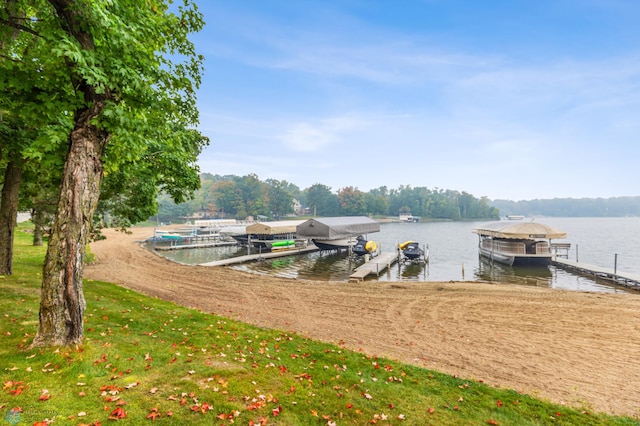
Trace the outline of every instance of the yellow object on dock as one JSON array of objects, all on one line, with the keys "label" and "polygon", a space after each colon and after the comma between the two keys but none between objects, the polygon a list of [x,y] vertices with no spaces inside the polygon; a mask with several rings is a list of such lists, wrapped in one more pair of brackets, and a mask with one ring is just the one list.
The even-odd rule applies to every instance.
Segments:
[{"label": "yellow object on dock", "polygon": [[351,282],[355,281],[356,282],[363,281],[366,276],[373,274],[378,275],[385,270],[398,261],[398,257],[397,253],[381,253],[381,254],[360,266],[350,275],[349,280]]}]

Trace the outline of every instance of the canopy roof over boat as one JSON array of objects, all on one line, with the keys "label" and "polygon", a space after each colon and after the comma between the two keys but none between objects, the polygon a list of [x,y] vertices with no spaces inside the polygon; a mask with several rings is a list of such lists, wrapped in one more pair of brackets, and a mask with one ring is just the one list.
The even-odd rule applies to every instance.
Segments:
[{"label": "canopy roof over boat", "polygon": [[224,235],[242,235],[246,234],[246,226],[227,226],[222,228],[221,228],[219,232]]},{"label": "canopy roof over boat", "polygon": [[515,239],[557,239],[566,238],[567,234],[565,232],[541,223],[531,222],[493,222],[474,229],[473,232],[479,235],[496,238]]},{"label": "canopy roof over boat", "polygon": [[380,231],[380,223],[365,216],[347,216],[343,217],[336,217],[314,218],[305,221],[297,227],[297,236],[324,240],[332,240],[345,238],[353,236],[366,234]]},{"label": "canopy roof over boat", "polygon": [[297,226],[303,223],[305,220],[288,220],[284,221],[257,222],[246,227],[246,233],[249,234],[269,235],[282,234],[292,234],[296,233]]}]

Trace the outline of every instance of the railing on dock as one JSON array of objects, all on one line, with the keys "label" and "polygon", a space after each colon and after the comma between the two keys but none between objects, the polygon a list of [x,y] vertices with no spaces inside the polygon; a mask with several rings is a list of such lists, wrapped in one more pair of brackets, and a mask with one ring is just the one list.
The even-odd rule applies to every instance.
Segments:
[{"label": "railing on dock", "polygon": [[585,264],[576,261],[572,261],[556,257],[552,260],[552,264],[561,268],[584,275],[599,278],[626,287],[640,290],[640,275],[627,273],[619,273],[615,267],[614,269]]}]

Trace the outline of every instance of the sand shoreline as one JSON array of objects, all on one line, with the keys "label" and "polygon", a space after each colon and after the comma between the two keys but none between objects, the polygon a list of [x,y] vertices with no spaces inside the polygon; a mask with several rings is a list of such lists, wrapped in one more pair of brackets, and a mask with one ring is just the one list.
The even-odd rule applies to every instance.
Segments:
[{"label": "sand shoreline", "polygon": [[128,235],[109,229],[103,230],[108,239],[90,244],[96,260],[85,268],[85,278],[109,281],[146,294],[260,326],[293,331],[312,338],[334,343],[343,342],[346,347],[385,357],[519,391],[556,402],[608,413],[640,416],[640,365],[637,361],[640,353],[640,295],[590,293],[472,282],[384,282],[366,281],[362,283],[325,282],[285,279],[241,272],[222,267],[207,267],[175,264],[142,248],[136,242],[151,235],[150,228],[133,228]]}]

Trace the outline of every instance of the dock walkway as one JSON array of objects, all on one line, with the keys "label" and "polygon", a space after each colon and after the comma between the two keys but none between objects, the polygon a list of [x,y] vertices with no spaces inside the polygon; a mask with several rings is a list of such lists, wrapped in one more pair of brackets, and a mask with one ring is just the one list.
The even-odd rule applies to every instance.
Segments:
[{"label": "dock walkway", "polygon": [[187,243],[181,244],[161,245],[159,244],[154,246],[154,249],[159,251],[178,250],[186,249],[203,248],[217,247],[230,246],[234,246],[239,244],[235,241],[207,241],[203,242]]},{"label": "dock walkway", "polygon": [[557,257],[552,260],[552,264],[558,267],[574,272],[603,279],[629,288],[640,289],[640,275],[615,271],[610,268],[606,268],[558,258]]},{"label": "dock walkway", "polygon": [[310,245],[306,247],[296,248],[285,250],[252,254],[224,259],[199,264],[199,266],[226,266],[251,261],[258,261],[266,259],[311,253],[320,250],[314,245]]},{"label": "dock walkway", "polygon": [[357,268],[349,277],[349,282],[356,282],[363,281],[366,276],[373,274],[377,276],[382,272],[398,261],[398,254],[395,252],[390,252],[386,253],[382,253]]}]

